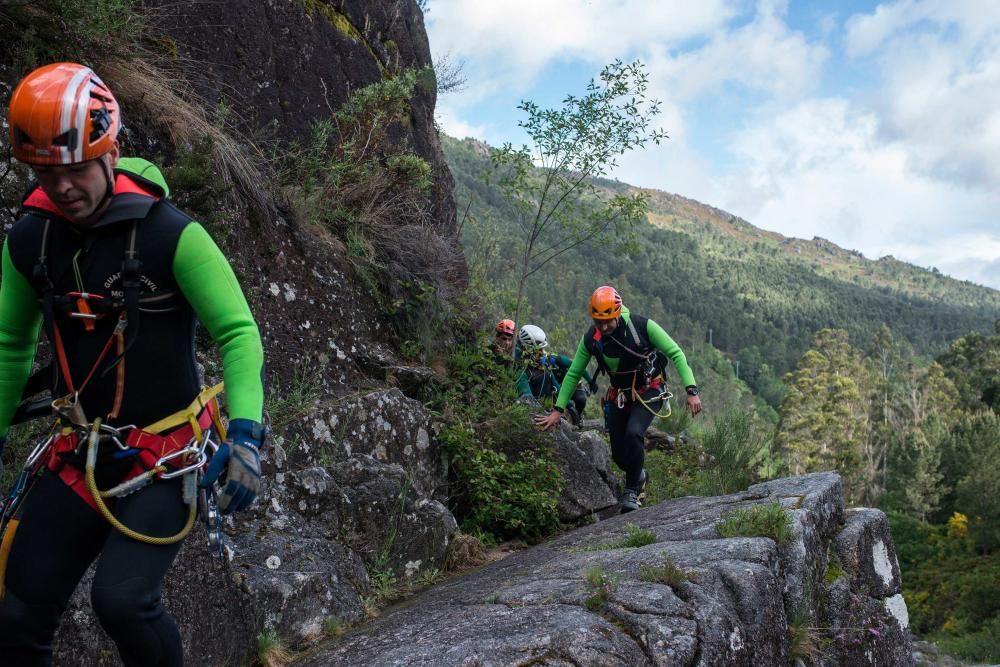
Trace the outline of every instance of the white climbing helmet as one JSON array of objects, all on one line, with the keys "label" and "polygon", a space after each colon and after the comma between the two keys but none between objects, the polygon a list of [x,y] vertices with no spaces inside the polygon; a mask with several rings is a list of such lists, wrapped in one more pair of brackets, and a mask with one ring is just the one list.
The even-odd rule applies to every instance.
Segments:
[{"label": "white climbing helmet", "polygon": [[545,332],[540,327],[529,324],[521,327],[518,336],[518,340],[523,349],[530,350],[540,350],[546,348],[548,344]]}]

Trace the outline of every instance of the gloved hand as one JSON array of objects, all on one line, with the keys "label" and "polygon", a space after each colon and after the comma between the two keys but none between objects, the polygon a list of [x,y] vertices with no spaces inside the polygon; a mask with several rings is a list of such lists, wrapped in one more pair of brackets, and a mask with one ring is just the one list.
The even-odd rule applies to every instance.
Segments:
[{"label": "gloved hand", "polygon": [[264,438],[264,430],[262,425],[254,421],[246,419],[234,419],[229,422],[228,439],[213,456],[200,484],[204,488],[208,488],[220,478],[224,468],[226,469],[225,483],[218,501],[219,508],[223,514],[228,514],[244,509],[252,503],[260,489],[260,470],[259,450]]}]

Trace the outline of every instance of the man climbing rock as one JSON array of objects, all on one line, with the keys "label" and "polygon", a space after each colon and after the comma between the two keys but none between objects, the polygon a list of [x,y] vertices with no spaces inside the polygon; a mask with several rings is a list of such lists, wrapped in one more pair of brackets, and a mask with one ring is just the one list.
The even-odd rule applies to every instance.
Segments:
[{"label": "man climbing rock", "polygon": [[[8,120],[13,157],[30,166],[36,179],[3,246],[0,291],[0,434],[6,434],[30,374],[40,331],[44,326],[52,353],[51,388],[57,420],[52,439],[40,449],[24,492],[11,496],[4,508],[5,528],[0,547],[0,661],[5,665],[51,665],[53,636],[73,590],[94,559],[98,559],[90,598],[95,612],[126,665],[182,665],[183,652],[176,624],[160,602],[161,583],[196,515],[196,475],[203,471],[201,487],[210,489],[222,477],[218,506],[225,514],[250,506],[260,485],[263,350],[258,329],[230,265],[203,227],[169,203],[169,190],[157,168],[143,159],[120,157],[117,137],[122,121],[116,97],[88,66],[59,62],[33,71],[12,92]],[[223,431],[213,390],[202,390],[194,355],[195,319],[204,325],[221,352],[229,416],[228,435],[204,468],[211,449],[202,433]]]},{"label": "man climbing rock", "polygon": [[[531,324],[522,326],[518,334],[519,358],[523,360],[524,366],[516,381],[516,387],[519,396],[530,396],[536,399],[548,398],[553,399],[558,395],[563,381],[571,364],[571,359],[564,355],[547,354],[543,351],[548,347],[547,334],[539,327]],[[579,426],[588,396],[587,390],[580,382],[572,393],[568,408],[571,423]],[[593,393],[597,391],[596,380],[584,369],[581,374]]]},{"label": "man climbing rock", "polygon": [[610,386],[603,401],[613,460],[626,473],[625,490],[621,499],[621,512],[627,512],[639,509],[647,478],[644,463],[645,453],[643,445],[643,435],[664,405],[667,392],[662,375],[668,359],[672,360],[686,390],[686,407],[694,417],[702,410],[694,376],[681,349],[656,322],[638,314],[631,314],[614,287],[602,286],[593,293],[590,300],[590,313],[593,323],[581,339],[552,411],[546,415],[536,416],[535,423],[544,430],[551,430],[557,425],[569,401],[572,391],[591,358],[596,358],[600,372],[608,373]]}]

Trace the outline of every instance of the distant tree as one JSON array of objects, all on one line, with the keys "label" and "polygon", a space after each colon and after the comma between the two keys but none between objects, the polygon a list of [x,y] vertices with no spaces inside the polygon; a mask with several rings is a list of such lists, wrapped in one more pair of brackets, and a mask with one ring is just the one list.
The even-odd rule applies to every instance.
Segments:
[{"label": "distant tree", "polygon": [[[956,386],[964,409],[972,411],[987,406],[1000,414],[1000,332],[996,335],[986,335],[975,333],[964,336],[953,342],[948,351],[937,359]],[[994,327],[1000,329],[1000,322]]]},{"label": "distant tree", "polygon": [[862,469],[862,447],[871,429],[866,374],[859,351],[851,347],[845,330],[825,329],[815,333],[812,347],[801,358],[795,370],[786,375],[787,391],[780,407],[776,442],[787,458],[790,471],[794,474],[836,468],[844,478],[845,489],[852,500],[861,499],[866,485]]},{"label": "distant tree", "polygon": [[591,80],[583,97],[568,95],[559,109],[542,109],[532,101],[522,101],[518,108],[529,117],[519,123],[533,144],[516,149],[509,143],[491,153],[496,179],[513,210],[520,229],[518,286],[515,304],[515,320],[519,318],[525,282],[551,261],[569,250],[598,239],[608,241],[619,239],[647,214],[647,195],[613,192],[597,185],[593,179],[604,175],[616,165],[618,157],[651,141],[658,144],[667,134],[650,126],[659,111],[659,102],[645,98],[648,80],[644,65],[637,61],[627,65],[617,60],[603,68],[597,80]]}]

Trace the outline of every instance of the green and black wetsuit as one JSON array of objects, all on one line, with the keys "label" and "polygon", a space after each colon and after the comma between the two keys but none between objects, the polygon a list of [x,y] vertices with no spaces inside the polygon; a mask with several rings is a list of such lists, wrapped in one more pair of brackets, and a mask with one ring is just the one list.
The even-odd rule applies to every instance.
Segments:
[{"label": "green and black wetsuit", "polygon": [[[606,404],[606,419],[614,461],[626,474],[626,486],[638,490],[644,463],[643,435],[662,405],[662,400],[654,400],[660,393],[659,387],[649,386],[649,381],[662,371],[667,359],[672,361],[685,387],[696,386],[695,379],[682,350],[656,322],[640,315],[633,315],[624,306],[617,327],[610,336],[603,337],[593,324],[581,339],[556,401],[555,408],[559,410],[565,409],[572,395],[571,387],[575,387],[592,358],[596,358],[600,368],[608,373],[613,394],[622,391],[626,397],[621,408],[616,401]],[[649,404],[648,409],[637,404],[636,398],[641,398]],[[639,397],[631,395],[633,386]]]},{"label": "green and black wetsuit", "polygon": [[[88,419],[114,414],[119,368],[124,368],[123,399],[112,424],[145,426],[187,406],[201,389],[194,353],[195,320],[202,322],[219,347],[223,362],[229,417],[261,421],[263,353],[259,332],[231,267],[203,227],[166,200],[169,191],[157,167],[136,158],[119,161],[113,200],[97,222],[85,228],[68,222],[40,189],[32,190],[24,202],[23,215],[9,232],[3,248],[0,290],[0,435],[6,432],[32,366],[40,330],[57,328],[64,346],[69,374],[77,390],[93,367],[94,373],[79,397]],[[92,592],[93,609],[127,665],[181,665],[182,649],[175,623],[160,603],[160,585],[181,544],[161,546],[136,542],[111,529],[105,520],[52,474],[43,474],[25,497],[22,517],[11,545],[0,612],[0,651],[4,664],[48,665],[58,619],[77,583],[93,560],[99,556]],[[152,536],[171,536],[183,525],[186,511],[178,479],[155,483],[117,501],[112,511],[127,525]],[[139,295],[124,335],[128,345],[122,361],[113,353],[94,366],[117,324],[119,312],[129,292]],[[101,296],[87,301],[98,313],[105,303],[108,311],[88,327],[70,312],[79,312],[79,292]],[[65,394],[69,383],[61,370],[54,378],[54,396]],[[125,268],[126,247],[134,240],[138,263]]]},{"label": "green and black wetsuit", "polygon": [[[572,364],[572,360],[565,355],[546,354],[536,359],[529,359],[516,380],[516,388],[519,396],[532,396],[537,399],[558,395],[565,378]],[[578,382],[571,396],[571,415],[573,423],[579,423],[589,394]],[[581,375],[589,385],[594,380],[588,371],[584,368]]]}]

